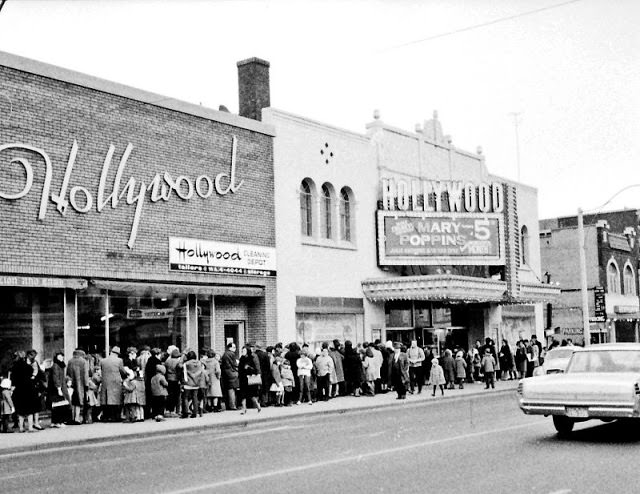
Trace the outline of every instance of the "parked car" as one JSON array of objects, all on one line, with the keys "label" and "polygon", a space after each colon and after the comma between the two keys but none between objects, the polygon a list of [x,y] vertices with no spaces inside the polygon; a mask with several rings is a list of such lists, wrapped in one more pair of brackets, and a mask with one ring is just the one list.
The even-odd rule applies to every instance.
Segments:
[{"label": "parked car", "polygon": [[534,372],[534,375],[539,375],[559,373],[563,373],[566,369],[570,359],[575,349],[580,347],[570,346],[565,346],[563,347],[557,347],[547,352],[542,366],[537,367]]},{"label": "parked car", "polygon": [[520,380],[517,390],[519,405],[525,414],[551,415],[556,429],[559,435],[566,436],[570,434],[575,423],[593,419],[608,421],[620,418],[640,418],[640,344],[633,343],[596,344],[585,348],[574,347],[567,367],[564,373],[547,374]]}]

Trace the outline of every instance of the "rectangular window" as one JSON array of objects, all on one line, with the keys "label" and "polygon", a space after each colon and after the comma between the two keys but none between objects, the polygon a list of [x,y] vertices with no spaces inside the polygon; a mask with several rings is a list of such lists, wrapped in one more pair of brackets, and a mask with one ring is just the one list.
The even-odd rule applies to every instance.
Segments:
[{"label": "rectangular window", "polygon": [[331,208],[332,210],[331,201],[331,197],[324,197],[325,225],[325,238],[332,239],[332,227]]}]

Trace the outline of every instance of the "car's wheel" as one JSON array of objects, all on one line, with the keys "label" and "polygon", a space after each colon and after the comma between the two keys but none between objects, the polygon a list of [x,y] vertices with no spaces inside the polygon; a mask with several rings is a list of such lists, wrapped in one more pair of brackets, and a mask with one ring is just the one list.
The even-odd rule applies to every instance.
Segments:
[{"label": "car's wheel", "polygon": [[554,426],[560,437],[567,437],[571,434],[574,424],[574,420],[568,417],[559,415],[554,415],[553,420]]}]

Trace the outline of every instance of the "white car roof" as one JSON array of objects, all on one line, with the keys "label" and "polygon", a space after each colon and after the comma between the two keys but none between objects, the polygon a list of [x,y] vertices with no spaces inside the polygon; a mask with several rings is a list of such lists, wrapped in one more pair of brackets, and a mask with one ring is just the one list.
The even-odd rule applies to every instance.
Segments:
[{"label": "white car roof", "polygon": [[590,345],[586,347],[576,347],[575,351],[599,351],[603,350],[610,351],[622,350],[631,351],[640,351],[640,343],[605,343],[603,344],[598,344]]}]

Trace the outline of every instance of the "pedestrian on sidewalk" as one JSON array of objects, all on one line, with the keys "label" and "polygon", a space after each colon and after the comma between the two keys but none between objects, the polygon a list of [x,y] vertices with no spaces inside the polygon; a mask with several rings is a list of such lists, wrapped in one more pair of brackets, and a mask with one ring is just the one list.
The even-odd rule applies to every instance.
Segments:
[{"label": "pedestrian on sidewalk", "polygon": [[78,348],[73,351],[72,357],[67,364],[66,373],[67,377],[71,380],[71,386],[74,391],[71,397],[71,419],[73,423],[83,423],[83,411],[86,404],[87,392],[89,388],[89,365],[85,357],[85,352]]},{"label": "pedestrian on sidewalk", "polygon": [[322,400],[327,402],[330,398],[330,393],[331,387],[330,378],[332,373],[335,372],[333,359],[329,356],[328,345],[327,343],[323,343],[320,355],[316,359],[315,364],[314,362],[317,378],[317,388],[318,392],[317,397],[318,401]]},{"label": "pedestrian on sidewalk", "polygon": [[281,357],[272,354],[271,359],[271,366],[270,370],[272,383],[270,387],[271,401],[276,407],[281,407],[284,403],[284,388],[281,370]]},{"label": "pedestrian on sidewalk", "polygon": [[433,387],[432,396],[435,396],[436,390],[439,386],[442,396],[444,396],[444,388],[446,381],[443,369],[439,364],[438,358],[433,358],[431,364],[431,369],[430,374],[429,381]]},{"label": "pedestrian on sidewalk", "polygon": [[417,340],[412,340],[410,346],[407,351],[407,355],[409,363],[410,389],[410,393],[413,394],[416,386],[417,386],[419,395],[422,391],[422,387],[424,379],[422,372],[422,364],[425,359],[425,355],[423,349],[417,346]]},{"label": "pedestrian on sidewalk", "polygon": [[345,340],[344,361],[344,368],[346,392],[354,396],[360,396],[360,389],[364,381],[364,375],[362,361],[357,350],[353,348],[351,340]]},{"label": "pedestrian on sidewalk", "polygon": [[103,408],[103,420],[115,422],[121,421],[122,393],[122,385],[123,379],[127,377],[127,373],[124,368],[123,361],[120,357],[120,347],[114,346],[111,350],[111,354],[100,362],[102,378],[102,384],[100,390],[101,400],[101,404]]},{"label": "pedestrian on sidewalk", "polygon": [[483,357],[481,364],[484,373],[485,385],[485,389],[489,389],[489,385],[491,388],[495,388],[495,371],[496,361],[489,348],[487,348]]},{"label": "pedestrian on sidewalk", "polygon": [[259,401],[260,390],[262,379],[260,373],[260,363],[257,356],[252,350],[252,345],[248,344],[243,347],[238,368],[239,370],[240,391],[242,396],[241,403],[241,414],[246,414],[246,405],[247,399],[250,399],[254,407],[257,408],[258,413],[262,410]]},{"label": "pedestrian on sidewalk", "polygon": [[467,365],[462,351],[458,351],[456,355],[455,362],[456,376],[456,380],[460,389],[464,389],[464,385],[463,385],[467,375],[466,368],[467,370]]},{"label": "pedestrian on sidewalk", "polygon": [[[64,427],[66,423],[70,420],[70,398],[67,386],[67,381],[65,368],[64,355],[62,352],[57,352],[53,358],[53,364],[49,370],[48,391],[49,398],[51,405],[51,427],[54,428]],[[75,423],[72,419],[71,423]]]},{"label": "pedestrian on sidewalk", "polygon": [[365,394],[369,396],[375,396],[375,386],[376,376],[379,376],[380,371],[379,362],[375,357],[373,353],[372,346],[370,345],[366,347],[365,353],[364,364],[366,381]]},{"label": "pedestrian on sidewalk", "polygon": [[176,347],[170,348],[169,355],[164,363],[166,370],[166,377],[168,384],[167,408],[169,416],[175,417],[179,415],[181,398],[180,395],[180,377],[182,373],[182,360],[180,350]]},{"label": "pedestrian on sidewalk", "polygon": [[394,342],[394,354],[392,358],[391,371],[393,386],[397,393],[397,399],[406,399],[407,387],[410,381],[409,374],[409,362],[406,353],[401,351],[402,347],[401,342]]},{"label": "pedestrian on sidewalk", "polygon": [[201,412],[199,397],[199,392],[203,382],[206,382],[204,367],[202,363],[198,360],[195,352],[191,350],[186,355],[187,360],[183,366],[183,385],[184,391],[183,408],[181,418],[185,418],[189,417],[194,418]]},{"label": "pedestrian on sidewalk", "polygon": [[3,378],[0,384],[1,395],[0,402],[0,417],[2,422],[1,427],[1,433],[11,433],[14,431],[9,426],[12,415],[16,412],[12,398],[12,385],[11,380],[7,378]]},{"label": "pedestrian on sidewalk", "polygon": [[144,396],[144,387],[140,390],[137,389],[139,381],[144,385],[144,379],[138,380],[136,378],[136,373],[128,367],[126,370],[127,376],[123,382],[122,387],[124,395],[124,417],[125,421],[132,423],[144,420],[144,404],[139,401],[140,395]]},{"label": "pedestrian on sidewalk", "polygon": [[442,361],[442,367],[444,372],[446,383],[448,389],[454,389],[455,375],[455,363],[451,349],[446,349]]},{"label": "pedestrian on sidewalk", "polygon": [[156,373],[151,379],[150,384],[152,400],[152,416],[157,422],[165,420],[164,414],[165,410],[166,397],[168,396],[168,382],[165,377],[166,369],[161,363],[156,366]]},{"label": "pedestrian on sidewalk", "polygon": [[207,352],[207,358],[203,360],[203,361],[208,378],[208,386],[206,392],[206,399],[207,403],[205,408],[209,411],[220,412],[221,408],[220,401],[222,397],[222,391],[220,379],[221,377],[221,370],[217,356],[214,350],[210,349]]},{"label": "pedestrian on sidewalk", "polygon": [[[19,432],[32,432],[37,429],[38,421],[38,415],[41,409],[39,391],[40,383],[44,382],[44,379],[40,380],[39,374],[32,364],[35,360],[36,350],[30,350],[29,352],[17,351],[17,359],[11,371],[11,378],[14,386],[13,399],[18,419]],[[27,429],[24,428],[26,419],[27,425]]]},{"label": "pedestrian on sidewalk", "polygon": [[285,406],[291,406],[291,405],[295,398],[295,392],[294,383],[295,379],[290,363],[287,359],[284,359],[282,363],[280,368],[280,372],[282,380],[282,384],[284,389],[284,397],[283,401]]},{"label": "pedestrian on sidewalk", "polygon": [[330,348],[329,353],[334,363],[335,383],[332,382],[331,396],[333,397],[345,395],[345,379],[343,363],[344,361],[344,356],[341,352],[341,345],[339,339],[334,339]]},{"label": "pedestrian on sidewalk", "polygon": [[311,372],[313,367],[313,363],[306,352],[302,352],[296,363],[298,375],[298,384],[299,392],[297,404],[301,404],[305,395],[310,406],[312,404],[311,389]]},{"label": "pedestrian on sidewalk", "polygon": [[[237,410],[236,398],[236,393],[240,386],[238,375],[238,361],[236,353],[236,347],[235,343],[231,342],[226,345],[226,350],[221,358],[220,362],[222,375],[222,382],[223,388],[226,394],[226,410]],[[183,417],[186,412],[183,411]]]}]

